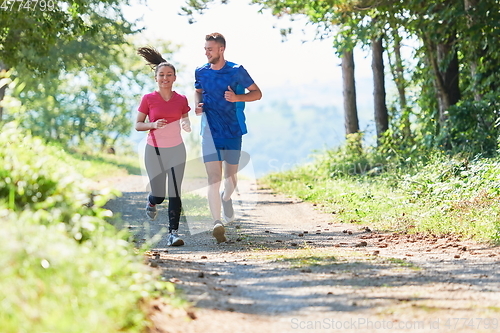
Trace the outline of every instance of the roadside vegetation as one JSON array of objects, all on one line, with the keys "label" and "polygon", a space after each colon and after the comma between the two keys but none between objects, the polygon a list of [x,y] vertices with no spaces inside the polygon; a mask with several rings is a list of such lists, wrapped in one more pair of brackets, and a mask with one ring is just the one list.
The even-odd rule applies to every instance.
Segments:
[{"label": "roadside vegetation", "polygon": [[[276,189],[312,201],[344,222],[360,223],[384,230],[453,233],[480,240],[498,242],[500,230],[498,211],[500,114],[498,67],[500,51],[496,42],[498,34],[499,0],[438,1],[434,0],[383,1],[357,1],[253,0],[252,3],[280,18],[302,19],[316,29],[316,39],[329,39],[341,62],[343,111],[346,140],[343,147],[332,149],[318,155],[312,164],[298,167],[291,171],[267,176],[262,182]],[[367,87],[359,84],[355,56],[362,49],[370,51],[373,86],[373,117],[374,133],[369,133],[377,142],[367,147],[357,108],[365,104],[356,93],[358,89],[366,92]],[[181,11],[192,20],[228,1],[211,0],[190,1]],[[301,137],[293,131],[300,127],[304,133],[317,132],[316,127],[298,119],[292,130],[295,139]],[[281,149],[296,150],[296,146],[276,135],[275,140]],[[315,124],[330,124],[332,132],[337,119],[313,117]],[[284,39],[299,32],[285,27],[280,31]],[[311,119],[312,114],[303,106],[299,114]],[[331,92],[342,89],[336,85]],[[290,117],[294,114],[287,111],[285,116]],[[305,140],[315,140],[310,134]],[[263,137],[270,138],[268,130]]]},{"label": "roadside vegetation", "polygon": [[[88,147],[101,151],[124,145],[132,127],[131,113],[143,94],[155,88],[151,70],[135,53],[138,46],[153,45],[164,55],[173,55],[179,47],[167,41],[151,40],[140,34],[142,23],[126,21],[123,11],[129,2],[118,0],[61,1],[49,11],[8,9],[0,12],[0,75],[0,320],[2,333],[39,332],[61,333],[86,332],[143,332],[149,324],[142,304],[160,296],[168,298],[170,304],[183,304],[172,284],[162,281],[144,263],[145,247],[135,249],[126,230],[118,230],[110,223],[115,218],[103,206],[117,193],[107,190],[97,190],[91,180],[140,172],[138,160],[87,152]],[[301,1],[252,0],[253,4],[278,16],[301,17],[317,28],[319,39],[329,39],[342,64],[346,141],[344,146],[319,153],[313,162],[290,171],[266,176],[261,182],[274,189],[312,202],[344,223],[356,223],[374,230],[404,232],[452,233],[484,242],[500,243],[500,175],[498,147],[500,135],[499,25],[499,0],[438,1],[434,0],[383,1]],[[376,147],[364,146],[359,125],[354,74],[354,54],[360,47],[371,49]],[[193,14],[205,11],[214,3],[228,3],[224,0],[194,0],[180,8],[192,22]],[[282,258],[293,265],[310,265],[336,260],[307,253],[300,258]],[[280,150],[294,150],[293,142],[270,136],[275,130],[265,132],[263,145],[287,142]],[[208,213],[196,196],[186,204],[200,220]],[[314,130],[295,116],[290,133],[300,140],[298,129]],[[327,117],[314,119],[315,123],[336,121]],[[280,29],[284,39],[292,29]],[[312,118],[305,108],[299,116]]]},{"label": "roadside vegetation", "polygon": [[0,166],[0,223],[2,230],[0,235],[0,318],[3,332],[86,332],[143,332],[148,325],[145,308],[146,302],[162,296],[173,305],[183,306],[185,302],[177,295],[173,284],[163,281],[144,262],[144,253],[148,248],[136,249],[133,244],[127,241],[130,237],[126,231],[119,231],[109,223],[112,213],[102,206],[117,194],[109,190],[91,190],[90,181],[80,173],[99,174],[114,173],[123,167],[104,162],[105,157],[88,157],[83,162],[78,155],[73,155],[54,145],[49,145],[10,123],[3,125],[0,135],[0,158],[3,162]]},{"label": "roadside vegetation", "polygon": [[500,157],[485,158],[480,155],[471,156],[466,154],[447,155],[440,151],[416,152],[412,154],[394,154],[388,159],[386,151],[381,152],[386,146],[362,149],[357,143],[359,138],[352,135],[343,147],[317,154],[313,162],[286,172],[271,174],[262,179],[261,183],[274,189],[314,203],[322,210],[333,215],[340,221],[346,223],[355,223],[382,231],[411,232],[425,232],[437,234],[452,233],[485,242],[500,243]]}]

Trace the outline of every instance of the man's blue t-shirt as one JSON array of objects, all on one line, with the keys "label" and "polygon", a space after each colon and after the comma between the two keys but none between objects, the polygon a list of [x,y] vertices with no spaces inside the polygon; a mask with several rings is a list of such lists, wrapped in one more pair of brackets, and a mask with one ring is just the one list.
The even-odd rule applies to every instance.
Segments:
[{"label": "man's blue t-shirt", "polygon": [[244,111],[245,102],[229,102],[225,100],[224,93],[229,90],[228,85],[237,94],[244,94],[246,88],[253,84],[254,82],[246,70],[240,65],[227,61],[223,68],[216,70],[211,69],[209,63],[197,68],[195,72],[195,89],[203,89],[203,114],[201,130],[201,134],[204,136],[210,135],[214,138],[235,138],[247,133]]}]

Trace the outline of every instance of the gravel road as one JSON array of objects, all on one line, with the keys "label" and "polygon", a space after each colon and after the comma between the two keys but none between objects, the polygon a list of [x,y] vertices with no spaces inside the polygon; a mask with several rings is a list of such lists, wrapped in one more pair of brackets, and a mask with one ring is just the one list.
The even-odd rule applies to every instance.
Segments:
[{"label": "gravel road", "polygon": [[[500,248],[447,235],[443,236],[381,232],[368,225],[338,223],[334,214],[323,212],[312,204],[274,193],[249,182],[242,181],[236,198],[237,220],[225,226],[229,242],[217,245],[204,221],[195,221],[188,216],[182,223],[179,231],[187,245],[180,247],[166,247],[162,231],[166,226],[166,205],[160,210],[158,220],[150,222],[145,218],[144,207],[147,193],[144,180],[140,175],[108,179],[104,185],[119,189],[124,195],[108,203],[107,207],[122,217],[121,227],[133,231],[138,246],[149,241],[153,244],[148,263],[183,291],[194,307],[187,312],[175,310],[159,300],[151,309],[155,327],[151,332],[341,332],[500,332],[500,326]],[[204,195],[204,180],[188,181],[184,191]]]}]

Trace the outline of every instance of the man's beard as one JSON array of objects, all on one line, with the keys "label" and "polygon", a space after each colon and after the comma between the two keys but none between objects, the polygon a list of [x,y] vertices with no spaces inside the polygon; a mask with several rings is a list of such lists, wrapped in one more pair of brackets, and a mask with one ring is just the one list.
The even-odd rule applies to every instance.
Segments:
[{"label": "man's beard", "polygon": [[220,56],[216,57],[214,57],[209,60],[209,63],[214,64],[215,64],[220,60]]}]

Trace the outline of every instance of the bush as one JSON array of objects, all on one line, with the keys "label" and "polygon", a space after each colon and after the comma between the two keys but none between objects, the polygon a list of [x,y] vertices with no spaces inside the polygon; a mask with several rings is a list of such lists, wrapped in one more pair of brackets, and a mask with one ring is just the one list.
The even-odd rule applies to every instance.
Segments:
[{"label": "bush", "polygon": [[345,144],[339,148],[326,151],[315,156],[315,162],[312,168],[314,174],[320,177],[327,177],[331,178],[348,176],[363,175],[378,172],[385,164],[374,151],[367,149],[363,149],[362,144],[362,133],[354,133],[347,136]]},{"label": "bush", "polygon": [[[453,233],[483,241],[500,242],[500,158],[477,158],[472,160],[462,157],[451,158],[439,152],[434,152],[424,159],[410,163],[406,161],[386,163],[377,173],[370,173],[338,173],[339,165],[351,165],[357,156],[350,156],[345,160],[347,164],[341,164],[343,154],[327,153],[317,157],[316,162],[281,174],[271,174],[260,181],[264,184],[281,191],[315,203],[327,211],[334,214],[339,221],[367,224],[372,228],[381,230],[414,231],[421,231],[439,234]],[[379,154],[370,157],[370,153],[360,152],[360,161],[377,161]]]},{"label": "bush", "polygon": [[174,289],[172,284],[159,281],[153,272],[143,264],[143,257],[125,240],[128,236],[125,231],[119,232],[105,220],[112,214],[101,207],[114,195],[108,191],[100,192],[88,190],[88,181],[74,171],[74,167],[63,163],[65,152],[58,148],[44,146],[40,140],[20,131],[12,124],[6,124],[0,134],[0,224],[0,254],[0,321],[4,333],[35,332],[86,332],[141,332],[147,323],[139,304],[142,300],[156,297],[161,294],[174,296]]},{"label": "bush", "polygon": [[467,100],[461,101],[449,108],[446,113],[447,117],[436,140],[437,147],[452,154],[462,153],[468,153],[472,156],[479,154],[492,157],[497,149],[497,140],[500,134],[500,130],[498,126],[498,120],[500,116],[500,106],[497,93],[486,94],[481,101],[473,101]]}]

